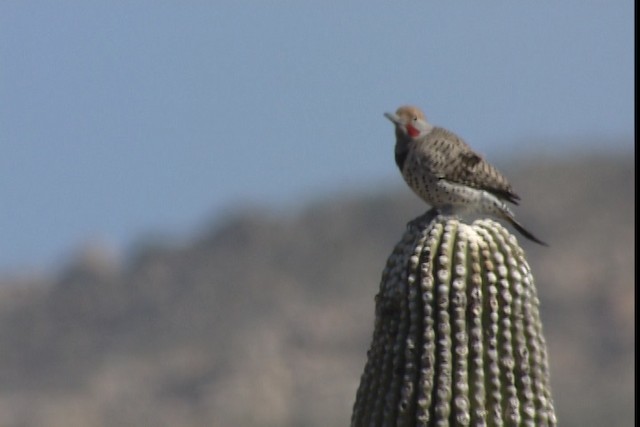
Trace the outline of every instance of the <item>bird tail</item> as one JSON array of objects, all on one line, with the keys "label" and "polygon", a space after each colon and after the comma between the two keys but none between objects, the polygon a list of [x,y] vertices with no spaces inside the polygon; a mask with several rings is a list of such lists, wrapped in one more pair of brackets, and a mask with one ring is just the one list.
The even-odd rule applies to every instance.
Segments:
[{"label": "bird tail", "polygon": [[521,234],[526,238],[534,242],[544,246],[548,247],[548,244],[534,236],[533,234],[526,229],[517,221],[516,221],[514,217],[504,213],[504,218]]}]

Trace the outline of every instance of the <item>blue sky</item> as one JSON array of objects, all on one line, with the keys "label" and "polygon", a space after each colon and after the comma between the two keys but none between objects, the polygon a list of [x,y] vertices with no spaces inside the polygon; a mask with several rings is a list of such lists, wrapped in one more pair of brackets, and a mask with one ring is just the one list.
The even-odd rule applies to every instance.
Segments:
[{"label": "blue sky", "polygon": [[539,151],[632,149],[615,142],[632,140],[634,132],[634,1],[490,2],[304,2],[274,1],[235,2],[174,1],[90,2],[2,1],[0,9],[0,274],[46,268],[65,260],[80,244],[98,240],[120,252],[144,235],[156,232],[185,236],[240,203],[279,209],[337,191],[401,184],[393,159],[393,131],[382,114],[408,102],[423,108],[431,122],[454,130],[492,160]]}]

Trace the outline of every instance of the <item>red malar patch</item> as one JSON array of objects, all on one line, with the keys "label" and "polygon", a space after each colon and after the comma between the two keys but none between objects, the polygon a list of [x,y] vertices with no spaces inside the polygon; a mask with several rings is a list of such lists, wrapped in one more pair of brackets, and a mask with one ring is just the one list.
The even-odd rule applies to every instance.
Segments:
[{"label": "red malar patch", "polygon": [[419,130],[415,128],[412,124],[407,124],[407,132],[409,136],[414,138],[418,136],[420,134]]}]

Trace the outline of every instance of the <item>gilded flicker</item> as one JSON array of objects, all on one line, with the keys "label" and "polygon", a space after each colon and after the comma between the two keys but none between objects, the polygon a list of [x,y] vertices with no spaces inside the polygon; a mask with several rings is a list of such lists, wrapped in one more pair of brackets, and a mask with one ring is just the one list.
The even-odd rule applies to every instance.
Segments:
[{"label": "gilded flicker", "polygon": [[452,132],[429,123],[421,110],[412,106],[401,106],[395,114],[385,113],[386,117],[394,123],[396,136],[395,159],[404,179],[411,189],[423,200],[444,214],[487,214],[506,220],[525,237],[542,245],[547,245],[524,228],[515,218],[506,201],[517,205],[520,199],[504,176],[478,154],[462,139]]}]

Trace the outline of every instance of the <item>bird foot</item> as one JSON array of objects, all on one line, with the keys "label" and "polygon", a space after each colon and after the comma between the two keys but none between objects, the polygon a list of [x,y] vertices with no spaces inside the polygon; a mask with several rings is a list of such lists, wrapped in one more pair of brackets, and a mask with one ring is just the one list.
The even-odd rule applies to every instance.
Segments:
[{"label": "bird foot", "polygon": [[436,208],[432,208],[423,214],[415,218],[407,223],[407,228],[421,228],[421,225],[430,223],[434,218],[440,214],[440,213]]}]

